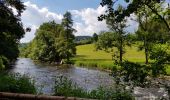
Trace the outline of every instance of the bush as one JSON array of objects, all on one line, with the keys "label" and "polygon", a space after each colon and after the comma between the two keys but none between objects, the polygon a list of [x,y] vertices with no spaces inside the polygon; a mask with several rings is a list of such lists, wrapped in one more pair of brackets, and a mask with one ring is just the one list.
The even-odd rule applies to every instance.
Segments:
[{"label": "bush", "polygon": [[22,76],[18,74],[12,74],[8,75],[3,73],[3,75],[1,72],[0,77],[1,75],[0,80],[0,91],[2,92],[6,92],[19,93],[23,93],[36,94],[36,89],[33,82],[26,76],[24,75]]},{"label": "bush", "polygon": [[90,60],[84,59],[86,60],[79,60],[75,61],[75,64],[76,66],[87,67],[97,68],[103,70],[112,70],[112,69],[114,65],[114,63],[110,60],[104,60],[106,61],[102,60],[94,60],[96,59],[92,60],[94,59],[88,59]]},{"label": "bush", "polygon": [[92,39],[87,39],[83,40],[76,42],[76,46],[81,45],[91,44],[93,42]]},{"label": "bush", "polygon": [[83,88],[79,87],[74,83],[70,80],[65,77],[61,76],[56,79],[54,90],[55,90],[55,94],[53,94],[59,96],[74,97],[87,98],[91,99],[108,100],[133,100],[133,99],[132,95],[128,92],[121,88],[117,89],[119,88],[114,89],[112,88],[113,89],[108,89],[101,87],[97,88],[96,90],[88,91],[84,90]]},{"label": "bush", "polygon": [[0,70],[6,69],[4,68],[9,65],[9,63],[8,59],[4,56],[0,56]]},{"label": "bush", "polygon": [[95,90],[91,90],[93,91],[89,92],[89,98],[103,100],[133,100],[134,99],[131,94],[127,91],[123,90],[125,89],[119,88],[114,89],[112,88],[113,89],[108,89],[101,87],[100,87]]},{"label": "bush", "polygon": [[60,76],[59,78],[58,76],[55,82],[55,87],[54,88],[55,94],[54,95],[60,96],[64,96],[69,97],[67,96],[74,97],[87,97],[87,92],[86,92],[81,88],[76,85],[77,84],[72,83],[72,81],[67,79],[66,77]]},{"label": "bush", "polygon": [[125,61],[121,64],[122,68],[121,66],[121,73],[123,77],[124,75],[124,82],[129,82],[131,83],[132,81],[133,85],[140,86],[145,86],[147,82],[147,79],[146,79],[149,74],[150,69],[149,66],[145,65],[142,65],[140,64],[127,61]]}]

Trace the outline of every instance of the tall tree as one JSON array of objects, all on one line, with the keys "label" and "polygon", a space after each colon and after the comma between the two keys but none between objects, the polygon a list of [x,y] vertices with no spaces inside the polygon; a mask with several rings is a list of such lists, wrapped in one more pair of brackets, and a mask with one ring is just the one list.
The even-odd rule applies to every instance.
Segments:
[{"label": "tall tree", "polygon": [[[144,43],[139,46],[140,50],[143,50],[144,48],[145,56],[145,63],[148,64],[149,56],[149,54],[153,45],[156,43],[162,42],[162,43],[166,41],[167,34],[168,30],[162,22],[161,23],[160,20],[161,19],[157,19],[157,15],[152,13],[152,12],[147,6],[143,6],[143,8],[142,8],[136,12],[137,18],[137,22],[139,23],[139,27],[137,33],[138,39],[142,41]],[[157,9],[161,10],[160,6],[158,6]],[[160,22],[159,25],[159,28],[158,28],[157,24],[158,26],[158,21]],[[163,36],[164,35],[166,36]]]},{"label": "tall tree", "polygon": [[28,45],[26,50],[23,52],[27,53],[29,53],[25,55],[35,60],[38,60],[46,62],[59,62],[61,58],[59,55],[58,49],[57,49],[55,44],[59,42],[57,40],[60,36],[60,35],[64,33],[64,29],[60,24],[56,24],[53,20],[52,22],[43,23],[38,30],[37,29],[36,35],[33,41]]},{"label": "tall tree", "polygon": [[106,14],[101,15],[99,18],[99,20],[105,19],[105,17],[110,16],[114,16],[112,15],[116,16],[116,21],[118,22],[122,21],[125,17],[129,17],[130,15],[131,14],[132,14],[141,9],[145,6],[146,6],[150,9],[153,14],[157,15],[157,17],[163,21],[166,26],[166,27],[169,31],[169,35],[170,33],[170,26],[166,18],[168,18],[166,17],[170,14],[170,10],[169,8],[165,8],[168,10],[166,11],[167,13],[162,14],[162,11],[159,11],[157,8],[158,5],[162,5],[162,7],[163,7],[162,3],[166,1],[164,0],[124,0],[127,4],[126,10],[125,8],[121,14],[118,10],[119,9],[114,9],[117,8],[113,6],[116,6],[116,2],[121,0],[102,0],[101,5],[103,6],[107,6],[108,10],[107,8]]},{"label": "tall tree", "polygon": [[93,41],[96,42],[97,42],[98,38],[98,36],[95,32],[93,35]]},{"label": "tall tree", "polygon": [[[64,59],[67,59],[68,56],[69,58],[75,55],[76,51],[75,49],[75,45],[72,38],[70,38],[75,36],[71,34],[67,35],[66,30],[63,26],[63,25],[55,23],[54,21],[50,21],[52,22],[47,22],[42,24],[38,30],[36,31],[36,35],[32,42],[30,43],[29,43],[27,47],[23,49],[22,54],[23,56],[31,58],[35,60],[39,60],[39,61],[52,63],[55,62],[61,62],[63,58]],[[68,39],[67,37],[68,35]],[[66,63],[68,63],[67,61]]]},{"label": "tall tree", "polygon": [[[65,51],[66,54],[67,62],[69,62],[70,56],[70,48],[71,50],[70,46],[71,44],[69,43],[73,43],[74,38],[75,38],[73,34],[73,32],[77,31],[73,28],[73,23],[72,16],[70,12],[66,12],[63,17],[62,22],[62,26],[64,27],[66,35],[65,37],[67,40],[66,42],[65,40],[66,46],[66,50],[65,48],[66,52]],[[76,48],[74,47],[76,46],[72,45],[74,49]]]},{"label": "tall tree", "polygon": [[142,41],[144,43],[141,45],[139,45],[139,50],[143,50],[144,48],[145,56],[145,64],[148,64],[149,54],[149,52],[151,48],[151,46],[153,42],[154,41],[153,36],[149,36],[152,34],[148,32],[149,24],[149,20],[151,20],[151,14],[145,5],[144,8],[140,9],[141,10],[137,12],[137,17],[139,18],[137,18],[139,25],[139,27],[137,33],[138,39]]},{"label": "tall tree", "polygon": [[[110,44],[108,44],[113,46],[111,47],[116,47],[119,52],[119,57],[118,55],[120,63],[122,63],[123,55],[124,51],[124,47],[128,42],[126,40],[126,35],[127,35],[125,31],[126,26],[127,28],[126,24],[126,20],[123,20],[119,22],[117,22],[115,18],[117,17],[114,16],[107,16],[106,19],[106,24],[107,24],[109,28],[112,32],[114,36],[113,37],[113,42]],[[119,6],[118,8],[120,13],[121,12],[123,11],[123,7]]]},{"label": "tall tree", "polygon": [[[19,40],[22,38],[25,33],[20,19],[21,15],[21,14],[25,9],[24,3],[19,0],[0,0],[0,48],[1,46],[0,52],[0,56],[4,56],[1,58],[7,58],[9,61],[10,62],[14,61],[18,56],[19,52],[18,47]],[[10,7],[12,7],[18,11],[17,15],[15,15]],[[6,62],[5,60],[4,62]]]}]

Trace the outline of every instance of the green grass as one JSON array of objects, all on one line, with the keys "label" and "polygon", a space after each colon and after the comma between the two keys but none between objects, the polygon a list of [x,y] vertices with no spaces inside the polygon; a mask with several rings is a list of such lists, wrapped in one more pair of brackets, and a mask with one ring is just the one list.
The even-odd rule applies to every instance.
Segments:
[{"label": "green grass", "polygon": [[122,86],[111,87],[109,88],[103,87],[99,87],[96,89],[89,91],[87,91],[87,90],[83,88],[78,86],[76,83],[72,82],[73,81],[65,77],[61,76],[60,76],[58,77],[57,77],[55,82],[54,91],[55,92],[54,95],[59,96],[72,97],[76,97],[92,99],[105,100],[120,100],[118,99],[125,100],[134,100],[134,98],[130,92],[125,90]]},{"label": "green grass", "polygon": [[[77,54],[75,58],[74,57],[75,63],[78,66],[83,66],[96,67],[100,69],[106,69],[111,70],[114,65],[112,59],[112,54],[101,50],[97,51],[95,49],[95,45],[93,44],[89,44],[85,45],[81,45],[76,47],[77,49]],[[133,45],[135,46],[129,47],[124,48],[126,49],[126,54],[125,52],[124,57],[123,59],[135,62],[144,63],[145,60],[144,53],[143,51],[138,51],[138,50],[137,46]]]},{"label": "green grass", "polygon": [[96,51],[95,48],[94,44],[88,44],[86,45],[81,45],[76,47],[77,49],[77,58],[82,59],[100,59],[111,60],[111,54],[109,53],[104,52],[106,51]]},{"label": "green grass", "polygon": [[75,62],[76,65],[79,66],[95,67],[97,67],[101,69],[111,69],[113,65],[113,62],[111,58],[111,56],[112,58],[111,53],[107,53],[104,51],[96,51],[95,48],[94,44],[89,44],[85,45],[81,45],[76,47],[77,49],[77,56],[74,58]]},{"label": "green grass", "polygon": [[166,73],[167,71],[167,75],[170,75],[170,66],[167,66]]},{"label": "green grass", "polygon": [[22,93],[35,94],[37,93],[34,82],[32,82],[32,80],[26,76],[25,75],[21,76],[20,74],[9,74],[1,72],[0,73],[0,92],[7,92],[18,93]]},{"label": "green grass", "polygon": [[[95,45],[93,44],[89,44],[85,45],[81,45],[76,47],[77,49],[77,54],[75,58],[72,59],[75,61],[75,65],[79,66],[83,67],[81,66],[90,67],[95,67],[100,69],[111,70],[113,68],[114,64],[113,60],[112,62],[112,57],[111,55],[113,54],[109,53],[108,53],[104,51],[100,51],[102,50],[96,51],[95,49]],[[135,44],[130,47],[126,47],[125,50],[126,51],[124,55],[123,54],[123,59],[126,60],[139,63],[143,63],[145,62],[145,58],[144,51],[139,51],[137,45],[138,44]],[[170,66],[168,66],[166,72],[167,70],[167,74],[170,75]]]}]

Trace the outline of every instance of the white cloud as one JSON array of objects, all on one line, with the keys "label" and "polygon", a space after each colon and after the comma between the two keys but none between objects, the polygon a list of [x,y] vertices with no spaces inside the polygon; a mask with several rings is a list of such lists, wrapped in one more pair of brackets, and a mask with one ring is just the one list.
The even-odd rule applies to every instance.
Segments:
[{"label": "white cloud", "polygon": [[60,14],[54,13],[49,11],[46,7],[40,8],[36,5],[31,3],[31,2],[28,1],[28,2],[23,3],[25,4],[27,8],[26,9],[22,14],[22,17],[21,18],[24,25],[24,27],[29,27],[31,28],[31,32],[27,32],[24,37],[24,38],[21,39],[21,42],[27,42],[31,41],[34,37],[36,35],[34,35],[37,28],[44,22],[46,22],[54,20],[59,23],[62,21],[60,20],[64,17]]},{"label": "white cloud", "polygon": [[[104,7],[99,6],[97,9],[90,8],[86,8],[81,10],[72,10],[70,11],[72,14],[75,21],[73,27],[78,31],[74,34],[77,35],[91,35],[95,32],[97,33],[104,30],[107,30],[107,26],[105,22],[106,21],[99,22],[97,19],[97,17],[103,13],[107,9]],[[34,35],[37,28],[44,22],[45,22],[49,21],[54,20],[58,23],[60,23],[63,16],[61,14],[53,13],[55,12],[50,12],[47,7],[40,8],[35,4],[32,3],[28,1],[28,2],[23,3],[27,6],[26,11],[24,11],[21,18],[24,25],[24,27],[31,27],[31,31],[30,33],[26,33],[23,39],[21,39],[21,42],[28,42],[32,40],[35,36],[36,35]]]},{"label": "white cloud", "polygon": [[135,14],[131,14],[130,17],[127,18],[127,24],[126,24],[128,27],[126,29],[127,32],[134,33],[136,31],[137,31],[139,25],[140,24],[136,21],[137,17]]},{"label": "white cloud", "polygon": [[79,11],[80,10],[72,10],[71,12],[74,17],[75,15],[75,20],[76,18],[81,20],[79,21],[81,22],[75,22],[74,26],[73,26],[77,31],[78,32],[74,35],[93,35],[93,33],[99,33],[99,32],[104,30],[108,30],[107,26],[105,22],[106,21],[98,21],[97,17],[104,13],[106,9],[106,7],[101,7],[100,5],[97,9],[89,8],[84,9]]},{"label": "white cloud", "polygon": [[[31,28],[31,32],[27,32],[24,37],[25,38],[23,38],[19,41],[22,43],[26,43],[31,41],[35,36],[36,29],[38,29],[38,26],[33,25],[29,28]],[[26,27],[25,28],[26,30]]]},{"label": "white cloud", "polygon": [[[106,9],[106,7],[103,7],[99,6],[99,7],[95,9],[93,8],[87,8],[80,10],[70,10],[70,11],[72,14],[74,22],[73,28],[74,27],[77,31],[75,34],[76,36],[81,35],[93,35],[93,33],[98,33],[101,31],[103,31],[108,30],[107,26],[105,22],[106,21],[98,21],[98,19],[97,17],[104,13]],[[42,23],[54,20],[58,23],[61,23],[63,16],[64,15],[49,11],[48,8],[45,7],[41,8],[37,6],[38,5],[32,3],[28,1],[28,2],[23,3],[25,4],[27,8],[26,9],[22,14],[22,17],[21,17],[24,27],[29,27],[31,28],[31,32],[27,32],[24,37],[24,38],[21,39],[21,42],[28,42],[32,40],[35,36],[35,32],[39,27]],[[131,31],[135,29],[136,29],[137,25],[136,23],[130,20],[128,20],[129,25],[130,23],[130,27],[126,30]]]}]

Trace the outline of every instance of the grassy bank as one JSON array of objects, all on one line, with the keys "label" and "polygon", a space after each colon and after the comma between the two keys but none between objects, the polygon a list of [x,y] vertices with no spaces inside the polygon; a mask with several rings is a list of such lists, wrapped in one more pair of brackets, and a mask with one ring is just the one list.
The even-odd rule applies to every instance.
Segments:
[{"label": "grassy bank", "polygon": [[57,77],[54,88],[54,93],[55,91],[54,95],[58,96],[75,97],[86,98],[90,99],[107,100],[134,100],[134,98],[130,92],[130,91],[125,90],[124,88],[120,86],[107,88],[105,87],[99,87],[96,89],[89,91],[86,90],[80,87],[75,83],[65,77],[61,76],[62,77]]},{"label": "grassy bank", "polygon": [[[72,59],[75,61],[75,65],[80,66],[93,67],[101,69],[111,70],[113,68],[114,64],[112,60],[112,56],[111,55],[113,54],[109,53],[108,53],[104,51],[100,51],[102,50],[96,51],[95,49],[95,45],[93,44],[89,44],[85,45],[81,45],[76,47],[77,49],[77,56],[74,58]],[[138,49],[137,45],[132,45],[134,46],[124,48],[126,49],[126,53],[124,54],[123,59],[134,62],[143,63],[145,62],[145,58],[144,51],[138,51]],[[170,76],[170,66],[168,66],[167,71],[167,72]]]},{"label": "grassy bank", "polygon": [[111,69],[113,65],[113,62],[111,58],[111,54],[109,53],[104,52],[106,51],[96,51],[94,45],[92,44],[88,44],[86,45],[81,45],[76,47],[77,49],[77,56],[73,59],[75,60],[75,64],[78,66],[94,67],[96,67],[102,69]]},{"label": "grassy bank", "polygon": [[19,74],[9,74],[1,72],[0,73],[0,92],[8,92],[17,93],[21,93],[36,94],[37,92],[35,86],[35,85],[31,80],[31,79],[24,75],[23,76]]},{"label": "grassy bank", "polygon": [[[75,60],[75,64],[79,66],[84,66],[97,67],[103,69],[111,69],[113,65],[112,56],[112,54],[101,50],[97,51],[95,49],[95,45],[93,44],[88,44],[86,45],[81,45],[76,47],[77,49],[77,56],[73,59]],[[130,61],[142,63],[145,61],[144,56],[144,52],[140,51],[137,50],[137,46],[133,46],[131,47],[126,47],[126,53],[124,54],[124,58],[122,59],[126,59]]]}]

